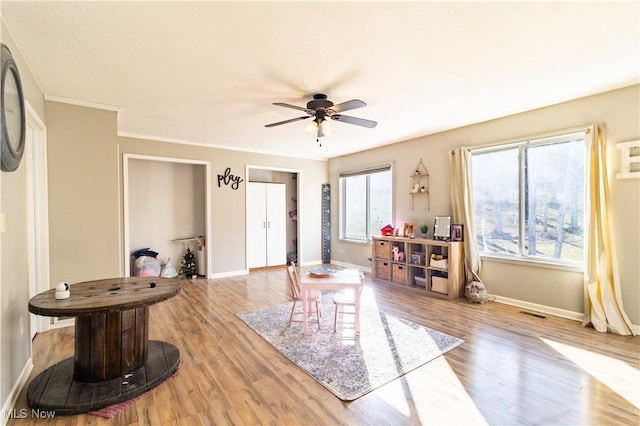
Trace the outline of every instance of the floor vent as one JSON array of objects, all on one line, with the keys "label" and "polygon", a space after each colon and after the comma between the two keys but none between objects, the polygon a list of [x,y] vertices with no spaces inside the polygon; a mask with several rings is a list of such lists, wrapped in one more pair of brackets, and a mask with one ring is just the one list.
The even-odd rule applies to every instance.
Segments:
[{"label": "floor vent", "polygon": [[520,311],[520,313],[532,316],[538,318],[546,319],[546,316],[540,314],[532,313],[533,312]]}]

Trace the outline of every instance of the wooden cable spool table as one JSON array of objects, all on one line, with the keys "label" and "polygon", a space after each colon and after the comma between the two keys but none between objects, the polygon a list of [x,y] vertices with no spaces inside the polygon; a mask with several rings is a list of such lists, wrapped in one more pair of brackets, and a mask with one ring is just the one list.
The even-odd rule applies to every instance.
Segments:
[{"label": "wooden cable spool table", "polygon": [[176,371],[180,362],[180,352],[175,346],[165,342],[149,340],[149,315],[148,306],[168,299],[178,294],[181,289],[182,280],[156,277],[126,277],[84,282],[70,286],[70,298],[55,300],[55,289],[48,290],[33,297],[29,302],[29,311],[37,315],[63,317],[75,317],[75,351],[74,356],[49,367],[33,379],[27,390],[27,401],[32,408],[44,410],[53,410],[58,414],[73,414],[92,411],[133,398],[160,384]]}]

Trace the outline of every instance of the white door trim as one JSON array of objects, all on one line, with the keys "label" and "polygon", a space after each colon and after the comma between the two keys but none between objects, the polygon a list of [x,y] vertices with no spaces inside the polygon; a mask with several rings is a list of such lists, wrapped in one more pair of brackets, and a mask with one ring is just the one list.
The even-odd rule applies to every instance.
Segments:
[{"label": "white door trim", "polygon": [[[177,158],[123,153],[123,234],[124,276],[130,276],[131,272],[130,261],[130,245],[129,232],[130,228],[129,221],[129,160],[134,159],[166,162],[186,164],[201,165],[205,165],[205,195],[206,199],[205,204],[205,240],[207,245],[211,244],[212,239],[211,236],[211,191],[210,187],[211,179],[211,165],[210,161]],[[206,257],[206,278],[212,278],[212,267],[211,256],[212,250],[208,249],[205,251]]]},{"label": "white door trim", "polygon": [[[49,232],[48,209],[47,139],[46,126],[30,103],[25,100],[26,126],[26,141],[27,207],[27,219],[29,250],[29,298],[51,288],[50,281]],[[44,332],[49,330],[50,318],[30,314],[30,330],[31,338],[38,332]]]}]

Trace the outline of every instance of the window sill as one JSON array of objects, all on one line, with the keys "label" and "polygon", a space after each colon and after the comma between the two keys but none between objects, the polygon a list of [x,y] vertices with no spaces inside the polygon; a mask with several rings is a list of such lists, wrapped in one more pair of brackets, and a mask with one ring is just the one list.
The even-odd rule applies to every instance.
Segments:
[{"label": "window sill", "polygon": [[371,241],[356,240],[350,239],[346,239],[340,238],[338,241],[341,243],[355,244],[358,245],[370,245],[371,243]]},{"label": "window sill", "polygon": [[484,261],[503,263],[530,267],[552,269],[570,272],[583,273],[585,268],[581,265],[573,265],[526,258],[506,257],[493,254],[481,254],[480,256],[483,262]]}]

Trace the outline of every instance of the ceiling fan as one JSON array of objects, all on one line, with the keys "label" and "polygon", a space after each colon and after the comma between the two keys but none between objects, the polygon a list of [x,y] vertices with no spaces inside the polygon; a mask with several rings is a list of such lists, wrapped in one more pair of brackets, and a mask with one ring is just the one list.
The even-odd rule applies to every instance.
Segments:
[{"label": "ceiling fan", "polygon": [[317,139],[319,143],[319,138],[329,134],[329,131],[327,118],[337,121],[356,125],[369,128],[376,128],[377,122],[365,119],[339,114],[342,112],[366,106],[366,103],[357,99],[353,99],[336,105],[323,94],[315,94],[312,100],[307,103],[306,108],[285,103],[275,102],[273,105],[304,111],[307,115],[291,119],[265,125],[265,127],[272,127],[302,120],[314,118],[306,130],[315,132],[317,129]]}]

